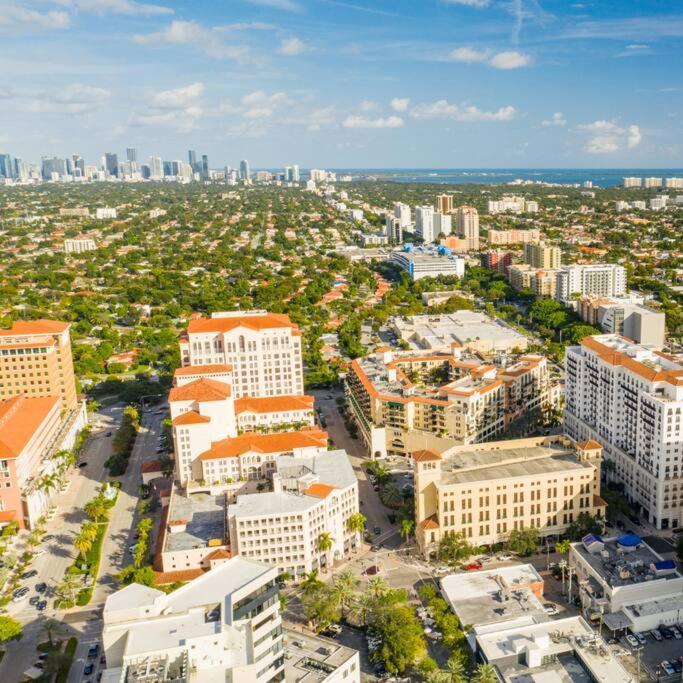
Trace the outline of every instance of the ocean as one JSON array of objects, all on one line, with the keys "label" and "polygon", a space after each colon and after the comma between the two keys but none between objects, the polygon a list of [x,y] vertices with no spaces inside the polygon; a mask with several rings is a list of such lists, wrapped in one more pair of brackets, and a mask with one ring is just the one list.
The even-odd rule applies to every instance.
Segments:
[{"label": "ocean", "polygon": [[683,177],[683,169],[639,169],[635,168],[621,169],[457,169],[389,169],[332,169],[339,175],[351,175],[354,180],[373,179],[403,183],[468,184],[506,184],[518,179],[526,181],[553,183],[567,185],[580,185],[589,180],[594,186],[603,188],[621,186],[625,177]]}]

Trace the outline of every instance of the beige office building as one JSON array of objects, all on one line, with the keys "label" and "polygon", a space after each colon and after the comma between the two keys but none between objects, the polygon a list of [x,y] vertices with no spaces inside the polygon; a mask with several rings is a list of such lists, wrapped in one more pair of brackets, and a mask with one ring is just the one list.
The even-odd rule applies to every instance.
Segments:
[{"label": "beige office building", "polygon": [[531,243],[524,244],[524,261],[534,268],[546,270],[559,268],[561,264],[561,252],[560,248],[551,246],[541,243],[537,244]]},{"label": "beige office building", "polygon": [[68,323],[49,320],[15,321],[10,329],[0,329],[0,399],[23,395],[29,397],[59,396],[63,410],[71,411],[77,407],[77,399]]},{"label": "beige office building", "polygon": [[453,195],[441,194],[436,196],[436,202],[437,212],[445,214],[453,212]]},{"label": "beige office building", "polygon": [[469,206],[462,206],[457,208],[456,217],[456,234],[468,241],[468,250],[479,250],[479,236],[480,232],[479,223],[479,216],[476,208]]},{"label": "beige office building", "polygon": [[416,539],[419,550],[427,558],[435,555],[441,540],[448,533],[463,533],[470,544],[488,546],[505,541],[514,529],[537,528],[541,537],[555,536],[564,533],[581,512],[603,518],[607,504],[600,497],[600,479],[601,445],[594,441],[576,442],[565,436],[527,438],[473,445],[454,445],[435,441],[435,449],[413,451],[415,493]]}]

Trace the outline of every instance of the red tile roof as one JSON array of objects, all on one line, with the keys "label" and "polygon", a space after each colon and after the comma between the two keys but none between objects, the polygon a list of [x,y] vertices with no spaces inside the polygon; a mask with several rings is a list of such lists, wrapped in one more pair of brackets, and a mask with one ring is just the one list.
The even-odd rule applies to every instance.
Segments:
[{"label": "red tile roof", "polygon": [[248,315],[231,317],[203,318],[194,319],[189,322],[187,330],[190,334],[194,333],[217,332],[227,332],[242,327],[255,330],[285,328],[298,329],[296,325],[292,323],[288,315],[284,314],[278,314],[269,313],[261,315]]},{"label": "red tile roof", "polygon": [[314,483],[309,486],[304,492],[306,495],[310,495],[319,498],[326,498],[336,488],[334,487],[320,483]]},{"label": "red tile roof", "polygon": [[325,447],[327,443],[327,433],[316,429],[307,429],[299,431],[269,434],[260,434],[252,432],[244,433],[238,436],[213,443],[211,448],[200,455],[200,459],[204,460],[237,457],[248,452],[273,453],[287,452],[296,448],[311,447]]},{"label": "red tile roof", "polygon": [[416,462],[425,462],[441,460],[442,456],[436,452],[431,450],[420,450],[412,453],[413,460]]},{"label": "red tile roof", "polygon": [[64,322],[42,319],[30,321],[15,321],[10,329],[0,329],[0,336],[25,335],[33,335],[38,334],[42,335],[51,334],[59,334],[70,328],[70,324]]},{"label": "red tile roof", "polygon": [[151,460],[142,463],[140,469],[141,473],[147,473],[161,471],[161,466],[159,460]]},{"label": "red tile roof", "polygon": [[195,411],[189,411],[182,414],[175,418],[172,423],[174,426],[181,425],[188,425],[195,424],[206,423],[210,422],[210,418],[206,416],[201,415]]},{"label": "red tile roof", "polygon": [[19,456],[35,433],[61,400],[55,396],[41,397],[32,397],[16,396],[0,402],[0,458],[15,458]]},{"label": "red tile roof", "polygon": [[589,439],[591,440],[587,440],[577,443],[578,447],[583,450],[588,450],[601,449],[602,445],[595,440]]},{"label": "red tile roof", "polygon": [[230,397],[231,393],[231,387],[227,383],[204,377],[192,381],[180,387],[176,387],[172,388],[169,394],[169,401],[195,401],[202,402],[219,401]]},{"label": "red tile roof", "polygon": [[209,364],[207,365],[193,365],[179,368],[175,370],[174,377],[208,374],[215,374],[232,372],[233,368],[230,364]]},{"label": "red tile roof", "polygon": [[286,396],[264,397],[243,397],[235,401],[235,412],[239,414],[244,412],[265,413],[313,409],[314,403],[314,397],[306,395],[284,395]]},{"label": "red tile roof", "polygon": [[438,518],[436,514],[434,514],[421,521],[419,525],[421,529],[425,530],[434,529],[438,529],[439,527]]}]

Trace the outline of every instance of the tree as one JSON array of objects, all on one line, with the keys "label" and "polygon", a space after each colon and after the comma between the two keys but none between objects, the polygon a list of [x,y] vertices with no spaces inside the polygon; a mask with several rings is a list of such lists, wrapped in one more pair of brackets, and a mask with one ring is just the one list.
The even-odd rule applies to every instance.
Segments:
[{"label": "tree", "polygon": [[81,529],[78,535],[74,538],[73,542],[74,548],[78,551],[79,557],[85,560],[87,552],[92,548],[93,542],[91,538]]},{"label": "tree", "polygon": [[106,517],[108,509],[106,504],[101,496],[97,496],[85,503],[84,510],[86,515],[95,521],[98,522]]},{"label": "tree", "polygon": [[79,591],[82,587],[82,583],[77,574],[71,574],[67,573],[59,583],[56,588],[56,596],[62,601],[68,603],[75,603],[76,597]]},{"label": "tree", "polygon": [[332,594],[336,600],[340,610],[342,620],[346,612],[353,604],[355,597],[355,590],[359,583],[358,579],[350,570],[345,570],[338,575],[335,580],[332,589]]},{"label": "tree", "polygon": [[328,554],[332,548],[334,543],[334,540],[329,532],[322,532],[319,536],[317,541],[317,545],[318,551],[325,554],[326,560],[324,568],[324,571],[327,571],[327,567],[332,565],[333,561]]},{"label": "tree", "polygon": [[564,555],[568,554],[570,548],[571,542],[567,539],[558,541],[555,545],[556,552]]},{"label": "tree", "polygon": [[360,545],[360,535],[364,532],[366,524],[366,517],[361,513],[355,513],[348,518],[346,524],[348,530],[355,533],[357,535],[357,539],[356,548]]},{"label": "tree", "polygon": [[54,651],[49,653],[45,663],[45,671],[53,675],[57,674],[62,670],[67,668],[71,663],[73,659],[72,655],[62,651]]},{"label": "tree", "polygon": [[372,655],[373,659],[382,661],[389,672],[395,674],[403,672],[425,656],[426,648],[421,624],[417,619],[413,609],[404,605],[398,605],[386,610],[380,610],[376,615],[372,625],[380,640],[381,645]]},{"label": "tree", "polygon": [[94,522],[85,522],[81,527],[81,531],[82,535],[93,543],[97,537],[98,533],[98,525]]},{"label": "tree", "polygon": [[470,557],[474,551],[473,547],[467,540],[462,532],[449,532],[444,535],[439,544],[438,553],[439,559],[443,561],[461,561]]},{"label": "tree", "polygon": [[400,527],[400,533],[403,538],[406,543],[408,539],[412,534],[415,526],[414,520],[405,518],[401,520]]},{"label": "tree", "polygon": [[21,637],[23,630],[22,624],[9,616],[4,615],[0,615],[0,642],[3,643],[12,639],[17,639]]},{"label": "tree", "polygon": [[571,540],[578,541],[586,535],[589,534],[598,534],[602,533],[602,523],[600,519],[592,516],[586,512],[581,512],[576,519],[569,526],[567,530],[567,534]]},{"label": "tree", "polygon": [[303,595],[301,599],[304,613],[315,631],[319,632],[340,620],[341,614],[339,605],[335,597],[329,587],[324,586]]},{"label": "tree", "polygon": [[513,529],[510,533],[506,546],[507,551],[516,553],[523,557],[529,556],[537,551],[539,534],[537,529],[533,528],[523,528],[519,529]]},{"label": "tree", "polygon": [[325,584],[319,577],[319,572],[316,568],[310,572],[304,576],[304,579],[300,582],[300,587],[304,593],[309,593],[319,589]]},{"label": "tree", "polygon": [[156,578],[153,568],[149,565],[139,568],[134,565],[128,565],[121,570],[117,576],[117,580],[120,585],[128,585],[132,583],[135,583],[151,587],[155,587],[156,583]]},{"label": "tree", "polygon": [[54,619],[49,618],[45,620],[42,624],[42,629],[47,636],[51,649],[54,645],[53,640],[53,635],[61,633],[62,626],[60,622]]},{"label": "tree", "polygon": [[499,679],[495,669],[491,664],[479,664],[476,669],[473,679],[472,679],[474,683],[498,683]]}]

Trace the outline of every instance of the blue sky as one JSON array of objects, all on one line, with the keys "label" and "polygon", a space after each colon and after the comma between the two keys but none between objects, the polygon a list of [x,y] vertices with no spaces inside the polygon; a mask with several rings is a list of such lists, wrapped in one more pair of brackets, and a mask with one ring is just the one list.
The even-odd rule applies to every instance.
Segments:
[{"label": "blue sky", "polygon": [[140,159],[156,153],[167,159],[185,158],[188,147],[207,154],[212,168],[249,159],[253,168],[297,163],[306,167],[683,167],[683,6],[670,0],[329,0],[0,0],[0,150],[33,161],[44,155],[78,153],[94,163],[104,151],[124,152],[126,146],[137,146]]}]

